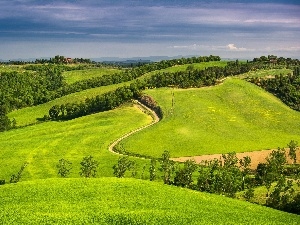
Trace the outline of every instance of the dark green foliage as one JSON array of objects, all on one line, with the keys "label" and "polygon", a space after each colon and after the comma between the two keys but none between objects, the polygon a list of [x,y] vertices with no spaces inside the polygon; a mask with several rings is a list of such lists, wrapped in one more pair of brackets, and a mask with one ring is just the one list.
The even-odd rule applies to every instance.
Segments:
[{"label": "dark green foliage", "polygon": [[151,159],[151,164],[149,169],[150,177],[150,181],[154,181],[156,177],[156,161],[155,159]]},{"label": "dark green foliage", "polygon": [[42,66],[38,71],[34,72],[27,72],[23,73],[13,72],[2,72],[0,78],[0,87],[1,91],[0,96],[0,106],[6,108],[6,113],[7,113],[15,109],[41,104],[53,99],[55,96],[55,91],[62,87],[64,84],[63,77],[61,71],[55,67],[51,66]]},{"label": "dark green foliage", "polygon": [[67,177],[69,175],[72,168],[72,163],[69,161],[62,158],[63,159],[60,159],[56,167],[57,167],[58,171],[58,174],[62,177]]},{"label": "dark green foliage", "polygon": [[0,132],[8,130],[14,127],[16,125],[5,115],[0,115]]},{"label": "dark green foliage", "polygon": [[266,201],[266,205],[276,209],[282,210],[292,201],[294,192],[295,192],[293,188],[293,181],[291,180],[286,179],[284,176],[281,176],[278,180],[276,185],[273,191],[271,192]]},{"label": "dark green foliage", "polygon": [[289,149],[289,152],[288,153],[290,158],[292,159],[295,164],[297,160],[296,152],[298,148],[298,142],[293,140],[292,139],[288,145]]},{"label": "dark green foliage", "polygon": [[118,162],[117,164],[113,166],[114,173],[113,171],[113,173],[116,177],[121,178],[125,176],[125,172],[130,169],[131,169],[134,164],[134,162],[130,160],[128,156],[121,156],[120,158],[119,156]]},{"label": "dark green foliage", "polygon": [[254,191],[253,187],[250,187],[245,191],[244,195],[243,195],[246,200],[246,201],[250,201],[254,196]]},{"label": "dark green foliage", "polygon": [[223,159],[223,164],[217,159],[206,162],[205,165],[200,166],[199,170],[199,174],[197,182],[197,190],[213,193],[223,194],[227,196],[234,197],[235,193],[243,189],[243,184],[245,181],[243,178],[243,174],[237,165],[238,161],[236,153],[231,153],[221,155]]},{"label": "dark green foliage", "polygon": [[251,170],[250,171],[251,159],[249,156],[245,156],[247,157],[242,157],[244,158],[239,160],[240,168],[240,169],[242,173],[242,190],[244,190],[245,186],[245,184],[247,177],[249,174]]},{"label": "dark green foliage", "polygon": [[288,212],[293,213],[300,215],[300,193],[299,193],[297,194],[296,194],[292,200],[284,206],[283,210]]},{"label": "dark green foliage", "polygon": [[191,187],[193,183],[193,174],[197,168],[196,162],[192,160],[188,160],[184,163],[184,167],[183,168],[176,171],[176,174],[174,178],[174,185],[184,187]]},{"label": "dark green foliage", "polygon": [[57,119],[61,110],[61,107],[57,105],[54,105],[54,107],[53,105],[49,111],[49,115],[50,119],[55,120]]},{"label": "dark green foliage", "polygon": [[0,185],[4,185],[5,184],[5,180],[0,180]]},{"label": "dark green foliage", "polygon": [[80,176],[88,178],[91,177],[95,177],[97,172],[98,164],[98,162],[92,158],[94,157],[92,156],[87,156],[89,157],[84,157],[81,163],[80,162],[81,168]]},{"label": "dark green foliage", "polygon": [[299,67],[296,67],[292,75],[291,74],[287,76],[280,75],[276,75],[275,78],[262,78],[260,79],[256,78],[250,79],[250,81],[263,88],[269,92],[273,94],[280,99],[287,105],[293,109],[299,111],[300,111],[300,80]]},{"label": "dark green foliage", "polygon": [[269,193],[269,191],[273,182],[279,179],[284,172],[284,166],[286,162],[286,158],[284,149],[278,148],[277,150],[273,150],[266,159],[267,163],[259,163],[258,166],[256,170],[256,174],[255,176],[258,183],[264,185],[267,189],[267,197]]},{"label": "dark green foliage", "polygon": [[171,176],[174,171],[175,168],[174,165],[175,164],[174,161],[170,160],[170,155],[169,151],[164,151],[160,160],[160,171],[162,171],[163,175],[162,177],[163,179],[164,184],[171,184]]},{"label": "dark green foliage", "polygon": [[21,178],[21,176],[24,170],[28,164],[29,163],[24,163],[21,167],[17,174],[13,174],[10,179],[10,183],[15,183],[19,182],[19,181]]}]

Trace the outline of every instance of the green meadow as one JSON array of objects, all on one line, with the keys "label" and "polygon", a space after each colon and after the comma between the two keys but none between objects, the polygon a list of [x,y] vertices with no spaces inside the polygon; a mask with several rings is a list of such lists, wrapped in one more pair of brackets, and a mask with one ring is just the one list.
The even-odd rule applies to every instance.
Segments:
[{"label": "green meadow", "polygon": [[[136,129],[151,123],[153,118],[131,103],[127,103],[116,109],[90,115],[67,121],[55,121],[41,122],[42,117],[55,105],[77,102],[114,90],[120,86],[131,84],[127,82],[87,90],[71,94],[41,105],[21,109],[8,113],[9,119],[15,118],[19,128],[0,133],[0,180],[6,180],[6,185],[0,185],[0,224],[184,224],[300,224],[300,216],[235,199],[162,184],[159,163],[157,163],[156,183],[140,179],[149,179],[149,169],[150,161],[134,157],[130,157],[136,164],[134,177],[139,179],[130,178],[132,171],[127,172],[125,178],[113,178],[113,167],[120,156],[107,151],[110,144],[120,137]],[[118,147],[130,152],[149,156],[160,157],[165,150],[170,151],[171,157],[190,156],[219,153],[242,152],[281,147],[285,147],[290,140],[300,140],[300,112],[293,111],[274,96],[254,85],[243,80],[246,77],[264,77],[291,73],[287,68],[280,70],[264,70],[252,71],[234,78],[228,78],[220,85],[195,89],[180,89],[168,88],[150,89],[143,91],[148,95],[152,96],[162,108],[165,116],[160,122],[123,140]],[[122,70],[105,68],[63,72],[66,82],[70,84],[81,80],[115,73]],[[83,158],[90,155],[99,163],[96,178],[79,178],[80,164]],[[59,178],[56,166],[58,161],[63,158],[72,162],[72,169],[69,178]],[[194,69],[204,69],[211,66],[226,66],[226,61],[191,64]],[[9,184],[11,174],[16,174],[24,163],[28,163],[18,183]],[[264,187],[255,188],[255,201],[262,204],[266,191]],[[173,72],[186,70],[189,65],[180,65],[160,70],[160,72]],[[22,67],[10,68],[2,67],[0,71],[22,70]],[[152,71],[137,79],[142,79],[159,71]],[[238,198],[242,198],[242,193],[238,193]]]},{"label": "green meadow", "polygon": [[186,189],[165,185],[155,182],[144,181],[135,179],[102,178],[92,179],[61,179],[50,179],[31,181],[17,183],[0,186],[0,193],[1,203],[0,218],[2,224],[116,224],[236,224],[299,224],[300,220],[299,216],[279,211],[250,203],[212,194],[198,192]]},{"label": "green meadow", "polygon": [[[158,157],[165,150],[171,151],[171,157],[190,156],[219,153],[238,152],[242,152],[266,149],[273,149],[279,147],[285,147],[290,140],[298,140],[300,135],[300,113],[292,110],[275,97],[256,86],[240,79],[228,78],[223,84],[216,86],[197,89],[176,89],[166,88],[147,90],[146,93],[154,98],[162,108],[164,112],[164,117],[161,122],[150,128],[134,135],[123,141],[119,147],[124,148],[129,152]],[[174,92],[174,106],[172,110],[172,98]]]},{"label": "green meadow", "polygon": [[22,180],[42,179],[52,177],[57,177],[57,172],[56,165],[61,158],[67,159],[74,164],[71,177],[79,177],[80,163],[84,157],[91,155],[100,163],[98,172],[99,176],[113,176],[113,171],[112,166],[117,162],[118,156],[110,153],[108,147],[114,140],[127,133],[146,124],[151,123],[152,119],[149,115],[144,114],[141,110],[128,104],[113,110],[87,116],[64,122],[48,122],[0,133],[0,163],[1,167],[0,174],[0,178],[8,181],[11,175],[17,173],[20,168],[25,162],[29,163],[22,176]]},{"label": "green meadow", "polygon": [[121,72],[121,70],[117,69],[108,68],[104,67],[105,68],[89,69],[81,70],[77,70],[67,71],[63,72],[63,77],[64,75],[65,81],[69,84],[74,83],[74,82],[92,78],[95,77],[100,77],[104,75],[109,75]]},{"label": "green meadow", "polygon": [[70,94],[54,100],[40,105],[25,108],[13,111],[8,114],[8,117],[12,119],[15,118],[17,123],[17,126],[24,126],[37,123],[45,116],[43,115],[48,115],[49,111],[49,110],[52,106],[57,105],[69,103],[77,103],[83,101],[87,98],[89,98],[97,96],[116,89],[125,85],[129,85],[129,81],[124,83],[116,84],[89,89],[83,91]]},{"label": "green meadow", "polygon": [[188,66],[192,66],[194,70],[195,69],[202,70],[208,67],[213,67],[215,66],[224,67],[227,65],[227,61],[211,61],[213,62],[208,62],[194,63],[190,64],[178,65],[170,67],[163,69],[150,72],[143,75],[141,79],[146,78],[158,72],[162,72],[160,73],[166,72],[170,72],[170,73],[174,72],[185,71],[187,70]]},{"label": "green meadow", "polygon": [[265,69],[254,71],[250,71],[250,72],[239,75],[237,77],[241,78],[254,77],[260,78],[263,77],[273,77],[273,76],[282,74],[283,75],[291,74],[292,72],[292,70],[291,69],[287,69],[283,68],[285,69]]}]

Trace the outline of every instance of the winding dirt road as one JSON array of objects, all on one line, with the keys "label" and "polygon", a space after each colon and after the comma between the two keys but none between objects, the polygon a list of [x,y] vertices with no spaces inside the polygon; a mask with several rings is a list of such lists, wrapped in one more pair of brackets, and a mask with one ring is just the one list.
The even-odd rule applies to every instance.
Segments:
[{"label": "winding dirt road", "polygon": [[152,110],[138,101],[135,100],[134,102],[135,106],[136,106],[142,111],[147,114],[150,113],[150,114],[153,119],[153,121],[149,124],[141,127],[126,134],[122,136],[116,140],[111,144],[110,143],[109,150],[110,152],[115,154],[122,155],[124,155],[113,150],[116,145],[124,139],[130,136],[135,133],[136,133],[153,125],[159,122],[160,120],[156,113]]}]

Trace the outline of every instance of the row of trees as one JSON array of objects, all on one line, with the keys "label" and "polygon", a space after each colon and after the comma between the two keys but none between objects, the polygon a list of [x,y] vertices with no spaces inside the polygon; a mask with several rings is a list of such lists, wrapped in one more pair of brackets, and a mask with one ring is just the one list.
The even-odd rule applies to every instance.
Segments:
[{"label": "row of trees", "polygon": [[0,108],[2,112],[7,113],[13,110],[29,106],[36,105],[46,102],[52,99],[52,92],[54,92],[60,88],[65,84],[64,79],[62,75],[60,70],[55,67],[49,66],[45,66],[37,72],[22,72],[24,73],[13,71],[15,72],[2,72],[0,76]]},{"label": "row of trees", "polygon": [[[220,60],[219,56],[213,56],[173,60],[166,60],[159,62],[146,64],[136,68],[124,70],[123,72],[110,75],[105,75],[97,78],[93,78],[68,85],[64,82],[62,71],[74,69],[87,69],[92,65],[79,65],[71,67],[58,62],[62,62],[66,59],[60,56],[56,56],[51,60],[58,63],[46,65],[28,65],[24,68],[29,72],[2,72],[0,76],[0,131],[4,131],[15,127],[17,121],[8,119],[7,113],[13,110],[44,103],[59,97],[72,93],[92,88],[129,81],[141,76],[145,73],[158,69],[166,68],[171,65],[177,65],[186,62]],[[97,99],[91,99],[99,103],[97,107],[101,111],[115,108],[128,99],[126,97],[120,100],[118,95],[119,89],[116,92],[107,94],[103,96],[98,96]],[[65,118],[73,118],[95,112],[100,112],[93,110],[85,109],[83,102],[78,104],[68,104],[61,106],[61,113]],[[90,102],[92,108],[96,105]],[[65,117],[64,112],[67,112],[68,116]],[[54,111],[54,117],[50,118],[55,118],[56,113]]]},{"label": "row of trees", "polygon": [[[220,80],[225,77],[242,73],[249,71],[252,68],[250,64],[242,64],[237,62],[235,63],[228,63],[228,65],[224,67],[210,67],[203,70],[189,70],[176,72],[162,73],[159,72],[145,79],[136,81],[127,86],[122,87],[110,92],[91,98],[87,98],[84,102],[58,105],[53,106],[49,111],[49,117],[45,115],[45,119],[49,118],[53,120],[61,119],[65,120],[87,115],[112,109],[117,107],[129,100],[133,99],[144,100],[141,96],[141,91],[147,88],[157,88],[161,87],[174,86],[182,88],[198,87],[214,85]],[[156,105],[151,107],[149,103],[149,106],[162,117],[162,112],[159,106]],[[88,82],[92,80],[86,80],[86,88],[92,86]],[[114,76],[108,76],[111,82]],[[143,74],[143,72],[139,72],[138,74]],[[136,69],[131,71],[137,71]]]},{"label": "row of trees", "polygon": [[[170,154],[167,150],[163,153],[160,159],[152,159],[149,168],[149,178],[151,181],[156,180],[160,176],[162,180],[165,184],[189,188],[195,190],[224,195],[231,197],[235,197],[238,192],[242,192],[245,199],[249,201],[254,197],[254,188],[258,186],[265,186],[267,190],[266,196],[266,201],[265,205],[278,209],[294,213],[300,214],[300,193],[295,191],[293,184],[295,183],[300,186],[300,165],[296,163],[296,151],[298,151],[297,142],[291,141],[288,145],[289,151],[279,148],[271,152],[267,158],[265,163],[260,163],[255,170],[250,169],[251,163],[251,158],[247,156],[241,159],[237,158],[236,153],[223,154],[221,158],[203,162],[197,165],[194,161],[190,160],[180,164],[170,160]],[[126,171],[131,172],[131,176],[136,177],[136,165],[134,161],[130,160],[128,156],[121,156],[113,167],[114,175],[120,178],[125,177]],[[289,156],[294,161],[294,165],[286,165],[286,152]],[[198,171],[198,175],[194,174]]]},{"label": "row of trees", "polygon": [[[80,163],[81,167],[80,168],[80,173],[79,171],[80,176],[87,178],[94,177],[96,177],[98,167],[99,163],[92,157],[94,156],[86,156],[88,157],[84,157]],[[56,166],[58,170],[58,175],[59,175],[64,178],[69,176],[73,167],[72,168],[72,164],[70,161],[63,158],[62,159],[61,158]]]},{"label": "row of trees", "polygon": [[252,78],[251,77],[250,82],[254,83],[259,86],[263,88],[269,92],[273,94],[280,99],[287,105],[293,109],[299,111],[300,111],[300,67],[295,67],[293,73],[286,76],[281,75],[277,75],[273,78]]}]

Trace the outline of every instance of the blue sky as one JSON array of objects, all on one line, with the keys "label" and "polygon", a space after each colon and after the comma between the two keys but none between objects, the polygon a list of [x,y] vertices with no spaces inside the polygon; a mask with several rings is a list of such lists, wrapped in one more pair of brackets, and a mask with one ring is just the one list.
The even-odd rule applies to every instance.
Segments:
[{"label": "blue sky", "polygon": [[132,0],[117,0],[111,1],[101,0],[0,0],[0,59],[52,57],[56,55],[63,55],[69,57],[95,58],[100,57],[130,57],[196,55],[219,55],[224,58],[250,58],[262,55],[274,54],[280,56],[296,58],[300,58],[300,2],[287,0],[267,1],[247,1],[223,0],[215,1],[150,0],[146,1]]}]

